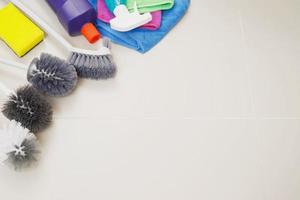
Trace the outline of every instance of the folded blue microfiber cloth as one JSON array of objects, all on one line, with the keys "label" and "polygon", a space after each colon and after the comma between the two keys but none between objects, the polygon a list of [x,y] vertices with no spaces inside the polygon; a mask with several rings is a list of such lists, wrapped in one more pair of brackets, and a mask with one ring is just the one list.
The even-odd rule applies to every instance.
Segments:
[{"label": "folded blue microfiber cloth", "polygon": [[[113,42],[135,50],[144,53],[148,51],[152,48],[163,39],[166,34],[180,21],[188,9],[190,4],[190,0],[176,0],[173,8],[169,10],[163,11],[161,27],[157,31],[152,31],[140,29],[136,29],[128,32],[119,32],[114,30],[110,28],[110,25],[97,19],[96,25],[99,30],[103,36],[110,38]],[[97,10],[97,0],[88,0],[92,5]]]}]

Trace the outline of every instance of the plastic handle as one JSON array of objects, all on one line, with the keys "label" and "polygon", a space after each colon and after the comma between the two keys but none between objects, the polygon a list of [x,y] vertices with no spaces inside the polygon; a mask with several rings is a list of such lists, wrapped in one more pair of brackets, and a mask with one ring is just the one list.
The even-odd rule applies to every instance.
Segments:
[{"label": "plastic handle", "polygon": [[27,66],[23,64],[17,62],[11,61],[5,60],[7,59],[0,58],[0,63],[1,63],[5,65],[9,65],[20,69],[27,70]]},{"label": "plastic handle", "polygon": [[55,31],[43,20],[35,14],[28,8],[18,0],[8,0],[14,4],[25,13],[33,20],[43,29],[51,36],[55,38],[55,39],[69,50],[71,51],[72,49],[72,45]]}]

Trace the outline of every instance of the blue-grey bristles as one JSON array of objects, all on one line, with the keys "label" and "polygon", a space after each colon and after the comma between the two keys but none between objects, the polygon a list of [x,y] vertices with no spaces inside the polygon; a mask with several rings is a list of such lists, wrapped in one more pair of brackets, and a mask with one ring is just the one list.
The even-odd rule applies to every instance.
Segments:
[{"label": "blue-grey bristles", "polygon": [[31,132],[36,133],[44,129],[50,125],[52,118],[53,113],[52,108],[50,104],[43,95],[39,93],[36,89],[30,86],[25,86],[18,89],[15,94],[11,94],[8,101],[4,105],[2,109],[3,114],[10,120],[14,120],[21,123],[22,126],[30,130]]},{"label": "blue-grey bristles", "polygon": [[30,167],[38,161],[41,152],[40,150],[40,146],[37,140],[33,137],[29,138],[27,138],[23,140],[23,141],[20,146],[15,146],[13,151],[12,151],[7,154],[8,158],[5,162],[16,170],[21,170]]},{"label": "blue-grey bristles", "polygon": [[65,96],[71,93],[74,89],[77,83],[77,74],[76,70],[74,66],[63,60],[57,57],[47,54],[43,53],[39,58],[35,58],[30,65],[27,75],[27,79],[32,85],[35,88],[40,92],[47,95],[52,96]]},{"label": "blue-grey bristles", "polygon": [[[93,79],[97,80],[102,79],[106,79],[114,77],[116,73],[117,69],[112,56],[111,54],[105,55],[90,55],[76,52],[72,52],[70,57],[69,59],[69,63],[75,66],[77,73],[79,77]],[[110,41],[107,39],[103,39],[103,46],[109,48],[110,48]]]}]

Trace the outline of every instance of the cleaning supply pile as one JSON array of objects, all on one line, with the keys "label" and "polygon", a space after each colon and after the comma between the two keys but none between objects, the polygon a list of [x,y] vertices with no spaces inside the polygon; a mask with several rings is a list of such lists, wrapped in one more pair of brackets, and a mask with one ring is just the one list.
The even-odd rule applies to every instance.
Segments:
[{"label": "cleaning supply pile", "polygon": [[111,51],[111,42],[124,46],[142,53],[146,53],[162,40],[175,26],[186,13],[190,4],[190,0],[46,0],[49,6],[49,11],[53,11],[58,19],[52,19],[62,25],[70,37],[85,37],[88,43],[98,46],[97,50],[84,49],[75,47],[34,12],[24,5],[21,0],[0,0],[7,1],[7,5],[0,9],[0,37],[13,52],[21,59],[31,50],[46,38],[50,37],[55,39],[69,54],[69,58],[61,58],[46,52],[37,55],[30,63],[26,64],[0,58],[0,67],[12,66],[20,70],[24,70],[28,83],[14,90],[9,88],[0,82],[0,91],[6,98],[2,106],[2,114],[8,119],[8,123],[0,128],[0,162],[11,166],[18,171],[30,167],[37,162],[41,151],[38,134],[50,126],[52,122],[53,111],[50,97],[61,98],[71,94],[76,88],[78,79],[83,78],[95,80],[105,80],[115,77],[117,70]]},{"label": "cleaning supply pile", "polygon": [[[137,51],[141,53],[145,53],[151,49],[161,41],[175,26],[182,18],[188,10],[190,4],[190,0],[129,0],[125,1],[113,0],[88,0],[91,4],[98,12],[98,19],[96,22],[96,26],[103,36],[110,38],[113,42]],[[152,17],[150,22],[145,22],[143,15],[150,13]],[[119,22],[113,22],[116,24],[111,24],[116,18]],[[139,27],[140,22],[146,23]],[[128,31],[122,31],[126,27]],[[129,15],[126,9],[130,11]]]}]

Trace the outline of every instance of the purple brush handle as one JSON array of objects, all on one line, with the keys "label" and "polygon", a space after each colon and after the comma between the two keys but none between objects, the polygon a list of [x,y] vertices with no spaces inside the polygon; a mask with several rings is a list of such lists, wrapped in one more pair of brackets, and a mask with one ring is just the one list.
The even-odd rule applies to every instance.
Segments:
[{"label": "purple brush handle", "polygon": [[46,0],[50,6],[56,14],[60,22],[67,31],[68,31],[69,35],[74,36],[81,34],[81,30],[83,26],[87,23],[92,23],[96,20],[97,16],[96,12],[93,8],[88,2],[87,0]]}]

